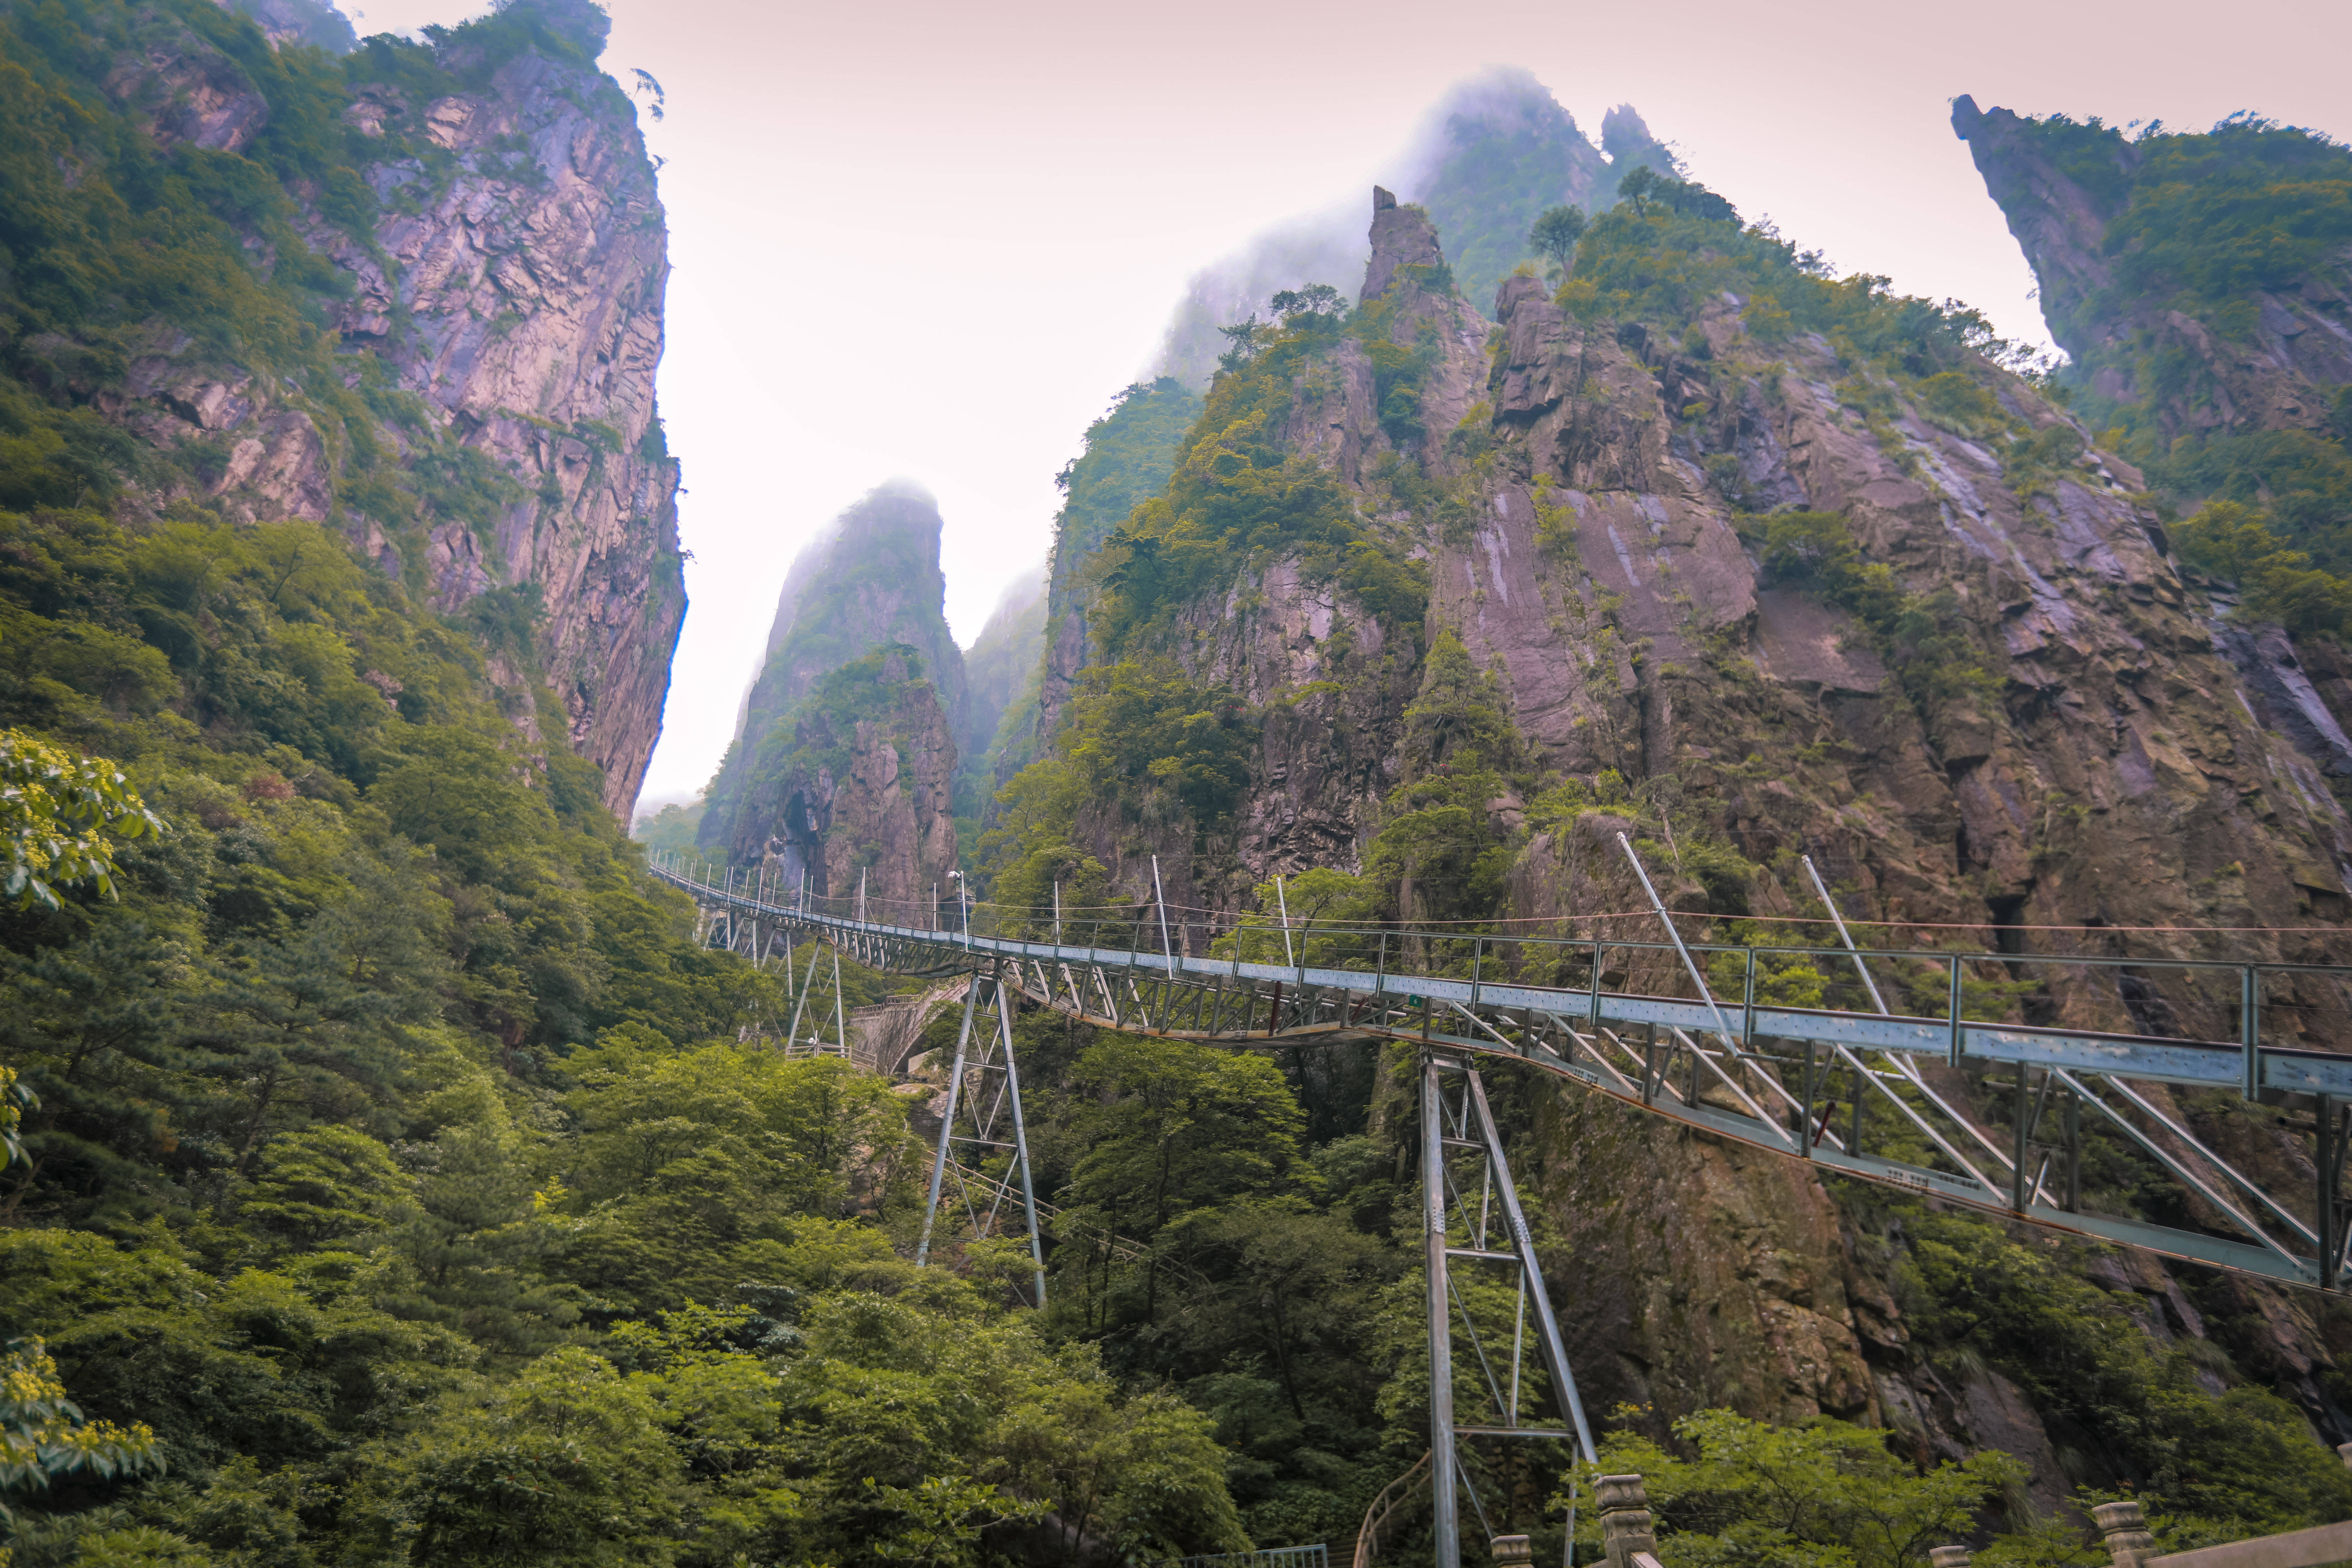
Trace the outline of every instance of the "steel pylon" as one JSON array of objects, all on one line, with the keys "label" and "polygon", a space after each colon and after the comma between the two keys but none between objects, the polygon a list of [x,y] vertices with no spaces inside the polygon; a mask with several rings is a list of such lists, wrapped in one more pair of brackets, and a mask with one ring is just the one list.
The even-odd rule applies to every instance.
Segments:
[{"label": "steel pylon", "polygon": [[[966,995],[915,1264],[925,1267],[938,1229],[943,1194],[950,1175],[954,1184],[947,1235],[971,1241],[1004,1234],[1009,1227],[1004,1211],[1017,1183],[1034,1268],[1034,1306],[1044,1307],[1046,1290],[1034,1177],[1026,1139],[1012,1026],[1019,994],[991,975],[975,973]],[[1011,1161],[1000,1178],[978,1172],[976,1168],[1003,1154]]]},{"label": "steel pylon", "polygon": [[[1569,1440],[1588,1463],[1596,1458],[1591,1436],[1480,1074],[1464,1058],[1427,1050],[1422,1054],[1421,1129],[1430,1379],[1432,1479],[1437,1568],[1460,1568],[1459,1500],[1465,1488],[1484,1524],[1484,1508],[1462,1470],[1459,1443],[1465,1438]],[[1507,1360],[1507,1389],[1452,1270],[1456,1261],[1471,1267],[1494,1265],[1514,1275],[1517,1302]],[[1526,1347],[1532,1333],[1549,1380],[1559,1420],[1538,1426],[1523,1425],[1519,1413]],[[1461,1421],[1454,1388],[1454,1334],[1457,1323],[1474,1352],[1483,1387],[1472,1390],[1475,1405],[1492,1407],[1491,1423]],[[1475,1182],[1475,1209],[1466,1194]]]},{"label": "steel pylon", "polygon": [[790,968],[795,959],[787,943],[788,991],[794,999],[782,1043],[785,1055],[791,1058],[826,1056],[850,1060],[854,1058],[846,1026],[846,1005],[837,945],[829,942],[805,955],[807,963],[794,976]]}]

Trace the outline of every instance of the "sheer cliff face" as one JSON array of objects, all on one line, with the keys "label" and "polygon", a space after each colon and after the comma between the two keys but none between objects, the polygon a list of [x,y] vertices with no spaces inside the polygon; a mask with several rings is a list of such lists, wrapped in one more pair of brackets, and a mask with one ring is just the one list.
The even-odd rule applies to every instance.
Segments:
[{"label": "sheer cliff face", "polygon": [[[1264,734],[1229,837],[1096,813],[1078,824],[1087,847],[1130,892],[1148,887],[1143,850],[1160,853],[1171,902],[1235,908],[1272,871],[1355,866],[1396,781],[1412,774],[1408,710],[1429,668],[1420,650],[1450,632],[1492,678],[1540,770],[1591,780],[1613,768],[1755,864],[1742,914],[1819,916],[1789,868],[1809,853],[1858,917],[2004,927],[2327,927],[2344,917],[2352,828],[2322,776],[2327,745],[2264,722],[2278,699],[2247,683],[2220,647],[2235,634],[2175,571],[2141,479],[2022,381],[1954,346],[1914,371],[1797,326],[1769,299],[1705,288],[1689,320],[1580,319],[1529,277],[1505,280],[1492,327],[1450,288],[1427,217],[1380,196],[1364,290],[1390,344],[1421,356],[1415,419],[1381,394],[1383,345],[1340,335],[1292,384],[1282,447],[1338,480],[1367,535],[1426,563],[1432,587],[1423,637],[1294,554],[1264,553],[1226,589],[1185,606],[1147,651],[1261,706]],[[2000,1445],[2056,1470],[2046,1435],[2015,1388],[1990,1375],[1950,1388],[1906,1370],[1904,1327],[1885,1274],[1854,1261],[1833,1196],[1808,1176],[1649,1127],[1570,1096],[1551,1111],[1538,1184],[1570,1254],[1610,1263],[1557,1287],[1598,1390],[1675,1413],[1720,1403],[1785,1418],[1822,1411],[1914,1424],[1940,1452]],[[1517,839],[1508,901],[1521,917],[1641,907],[1602,817]],[[2054,982],[2029,1003],[2033,1017],[2127,1031],[2228,1036],[2230,998],[2098,972]],[[1821,539],[1936,631],[1893,634],[1769,528]],[[2318,1329],[2294,1307],[2268,1301],[2283,1384],[2317,1410]],[[2234,935],[2231,954],[2342,962],[2347,945],[2323,929]],[[2300,1044],[2330,1047],[2351,1020],[2332,993],[2295,990]],[[2091,930],[2020,934],[2035,952],[2117,952]],[[2210,957],[2196,937],[2135,934],[2132,951]],[[1487,809],[1508,827],[1526,803],[1504,798]],[[1679,908],[1706,907],[1695,881],[1673,894]],[[1647,919],[1618,922],[1618,935],[1654,939]],[[1696,262],[1662,250],[1652,276]],[[2131,1289],[2178,1289],[2154,1268]]]},{"label": "sheer cliff face", "polygon": [[[2339,913],[2352,835],[2320,776],[2321,763],[2259,725],[2238,672],[2216,650],[2221,626],[2166,561],[2154,512],[2121,460],[2088,455],[2053,472],[2016,473],[1985,445],[1932,423],[1900,386],[1845,371],[1826,342],[1794,340],[1765,360],[1729,300],[1708,307],[1689,351],[1568,321],[1530,282],[1506,288],[1494,412],[1528,478],[1495,486],[1485,526],[1439,573],[1441,611],[1505,668],[1528,735],[1576,772],[1606,762],[1678,777],[1720,799],[1725,826],[1754,860],[1798,845],[1841,869],[1884,917],[2028,925],[2291,925]],[[1942,696],[1885,670],[1848,614],[1801,584],[1764,586],[1734,525],[1730,487],[1756,500],[1842,514],[1862,551],[1916,593],[1948,589],[1961,645],[1996,678],[1997,688]],[[2064,428],[2064,416],[1988,366],[1984,379],[2018,420],[2039,430]],[[1537,536],[1544,479],[1577,565],[1546,563]],[[1604,632],[1643,656],[1608,680]]]},{"label": "sheer cliff face", "polygon": [[[526,52],[496,70],[484,90],[416,102],[393,88],[363,89],[345,118],[373,138],[397,123],[452,155],[461,174],[440,184],[419,159],[395,159],[369,171],[394,201],[414,193],[416,211],[386,213],[373,237],[382,259],[331,229],[312,237],[359,284],[339,323],[348,343],[372,342],[448,433],[514,476],[527,492],[501,509],[488,536],[456,520],[433,526],[425,562],[435,604],[453,608],[499,583],[535,583],[545,595],[548,671],[575,748],[608,770],[608,804],[627,812],[658,733],[671,658],[685,609],[674,511],[679,470],[664,447],[654,393],[663,346],[667,240],[653,170],[626,103],[604,78]],[[450,65],[463,68],[464,43],[449,46]]]},{"label": "sheer cliff face", "polygon": [[932,683],[912,675],[912,661],[902,646],[872,656],[874,679],[845,701],[828,701],[843,683],[821,691],[769,735],[741,798],[733,799],[719,834],[706,826],[702,842],[723,852],[729,863],[762,868],[780,895],[806,885],[811,894],[847,897],[865,890],[875,918],[926,924],[933,889],[945,886],[959,859],[952,794],[959,751]]},{"label": "sheer cliff face", "polygon": [[[2183,513],[2218,498],[2258,511],[2288,555],[2214,552],[2193,528],[2182,539],[2194,563],[2248,589],[2242,612],[2218,635],[2263,721],[2322,761],[2341,792],[2352,777],[2352,670],[2342,647],[2345,621],[2327,605],[2345,601],[2346,509],[2352,487],[2352,152],[2315,134],[2239,117],[2198,134],[2153,131],[2133,141],[2105,126],[1984,110],[1962,97],[1952,120],[2038,275],[2050,328],[2076,363],[2064,374],[2088,420],[2109,426]],[[2336,574],[2294,580],[2329,595],[2305,604],[2278,590],[2280,565]]]},{"label": "sheer cliff face", "polygon": [[[653,390],[662,347],[667,234],[653,171],[626,97],[590,63],[604,39],[604,18],[575,0],[523,0],[490,20],[449,31],[377,77],[364,50],[339,86],[338,152],[373,195],[372,221],[355,226],[352,197],[329,182],[293,186],[295,231],[341,275],[333,323],[360,395],[332,412],[296,383],[161,336],[98,404],[152,442],[218,447],[209,498],[244,518],[299,517],[339,524],[438,609],[456,611],[492,586],[536,584],[547,614],[540,638],[545,675],[572,747],[606,770],[606,804],[626,814],[658,733],[671,655],[685,608],[674,510],[679,470],[664,446]],[[269,124],[274,108],[251,72],[191,31],[160,29],[119,54],[105,89],[162,145],[243,153]],[[258,0],[247,8],[276,46],[334,41],[334,14],[298,0]],[[416,481],[399,500],[355,480],[353,440],[369,442]],[[495,668],[524,725],[534,722],[533,671]]]},{"label": "sheer cliff face", "polygon": [[[2093,391],[2115,405],[2152,403],[2165,437],[2273,429],[2326,430],[2337,390],[2352,381],[2352,254],[2339,244],[2307,247],[2309,223],[2284,223],[2217,274],[2193,251],[2252,216],[2269,181],[2352,176],[2352,154],[2314,137],[2249,124],[2192,139],[2156,132],[2136,142],[2111,128],[2027,120],[2003,108],[1982,111],[1965,95],[1955,101],[1952,121],[2037,275],[2044,311],[2057,342],[2088,372]],[[2168,211],[2220,176],[2237,185],[2194,214]],[[2234,172],[2222,166],[2238,142],[2253,156]],[[2188,246],[2167,232],[2174,216],[2184,218]]]},{"label": "sheer cliff face", "polygon": [[[1848,363],[1822,337],[1751,338],[1741,303],[1718,299],[1686,333],[1573,320],[1530,278],[1505,282],[1495,330],[1427,270],[1439,244],[1418,209],[1387,205],[1376,215],[1364,298],[1388,298],[1391,340],[1434,354],[1419,390],[1422,427],[1456,433],[1468,417],[1491,453],[1465,459],[1460,440],[1418,442],[1402,456],[1458,507],[1450,524],[1423,515],[1386,465],[1400,455],[1374,402],[1376,374],[1358,343],[1342,342],[1296,389],[1286,439],[1347,485],[1362,514],[1411,531],[1397,548],[1426,556],[1433,585],[1431,631],[1452,630],[1501,683],[1522,734],[1553,769],[1663,778],[1712,800],[1730,837],[1761,864],[1784,847],[1810,851],[1878,918],[2017,925],[2297,925],[2340,911],[2352,834],[2320,775],[2329,738],[2305,752],[2256,721],[2278,698],[2249,688],[2215,646],[2229,634],[2168,563],[2155,514],[2127,465],[2093,453],[2029,472],[1923,414],[1911,387]],[[1395,671],[1393,631],[1291,562],[1280,561],[1190,612],[1173,647],[1193,669],[1257,704],[1321,680],[1341,687],[1271,717],[1261,774],[1242,809],[1241,877],[1347,858],[1395,773],[1396,691],[1373,698],[1370,670]],[[1993,678],[1982,689],[1939,694],[1884,667],[1864,627],[1814,584],[1769,579],[1734,522],[1740,513],[1788,508],[1841,515],[1863,553],[1918,595],[1948,595],[1952,633]],[[2062,432],[2056,450],[2080,450],[2080,433],[2023,383],[1979,362],[1971,374],[2014,430]],[[2117,1027],[2129,1022],[2113,994],[2081,1005]],[[1773,888],[1759,907],[1798,910],[1802,896]]]},{"label": "sheer cliff face", "polygon": [[[767,853],[770,839],[793,840],[795,884],[803,858],[815,872],[819,889],[845,890],[823,876],[831,842],[845,855],[870,842],[882,858],[874,864],[893,888],[927,882],[953,866],[952,781],[961,737],[971,726],[965,665],[943,616],[945,585],[939,552],[942,522],[935,501],[918,487],[896,481],[878,488],[843,513],[827,534],[802,552],[787,574],[762,666],[748,690],[738,736],[711,786],[700,841],[738,859]],[[877,657],[883,647],[903,648],[888,684],[921,693],[888,700],[901,710],[888,722],[870,692],[846,704],[834,694],[847,668]],[[855,805],[836,818],[830,802],[842,787],[856,792],[884,774],[924,800],[918,828]],[[805,758],[846,745],[865,759],[855,768],[819,772]],[[873,785],[875,803],[889,793]]]},{"label": "sheer cliff face", "polygon": [[970,687],[970,724],[961,746],[968,763],[982,770],[982,793],[989,795],[1029,759],[1029,744],[1038,716],[1046,615],[1046,581],[1041,571],[1009,586],[964,658]]}]

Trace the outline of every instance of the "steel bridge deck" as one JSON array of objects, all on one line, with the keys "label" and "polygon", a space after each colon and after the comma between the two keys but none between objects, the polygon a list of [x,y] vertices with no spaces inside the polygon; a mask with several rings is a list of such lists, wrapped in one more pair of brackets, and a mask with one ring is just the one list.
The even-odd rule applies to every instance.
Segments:
[{"label": "steel bridge deck", "polygon": [[[2347,1228],[2337,1190],[2352,1125],[2338,1127],[2339,1101],[2352,1102],[2352,1058],[2321,1051],[1830,1009],[1811,1009],[1496,982],[1057,943],[878,923],[817,912],[656,865],[654,873],[715,912],[819,938],[869,969],[902,974],[984,973],[1038,1005],[1105,1029],[1234,1047],[1391,1039],[1525,1063],[1655,1116],[1756,1149],[2003,1217],[2294,1284],[2336,1289],[2346,1276]],[[2315,1101],[2316,1185],[2282,1197],[2229,1163],[2130,1088],[2130,1081]],[[2083,1212],[2079,1199],[2080,1121],[2088,1108],[2164,1166],[2189,1194],[2189,1209],[2242,1233],[2235,1236]],[[1911,1063],[1914,1058],[2013,1068],[2019,1108],[2013,1129],[1993,1129],[1941,1098]],[[1818,1110],[1826,1094],[1832,1112],[1850,1084],[1852,1103],[1897,1114],[1966,1174],[1858,1151]],[[2063,1139],[2034,1138],[2055,1088]],[[2026,1106],[2033,1074],[2041,1094]]]}]

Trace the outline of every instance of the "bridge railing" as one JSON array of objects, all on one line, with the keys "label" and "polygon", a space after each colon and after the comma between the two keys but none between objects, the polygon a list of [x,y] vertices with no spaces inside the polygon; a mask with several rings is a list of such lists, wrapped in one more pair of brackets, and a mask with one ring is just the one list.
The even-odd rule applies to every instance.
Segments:
[{"label": "bridge railing", "polygon": [[[1346,1029],[1517,1056],[1684,1122],[1886,1183],[2233,1268],[2332,1287],[2352,1260],[2352,1209],[2335,1195],[2352,1135],[2352,1058],[2308,1042],[2347,1016],[2352,967],[2174,953],[2044,952],[1676,942],[1617,915],[1578,932],[1275,921],[1139,906],[1044,912],[953,903],[911,910],[778,890],[757,876],[661,868],[709,909],[865,948],[877,965],[912,973],[997,966],[1041,1002],[1121,1027],[1246,1044]],[[2094,1217],[2084,1201],[2084,1150],[2105,1141],[2129,1169],[2175,1183],[2187,1229],[2141,1217],[2136,1175],[2114,1175],[2097,1197],[2120,1215]],[[2173,933],[2175,948],[2213,941],[2209,933]],[[2279,1170],[2316,1170],[2299,1190]],[[1862,1154],[1867,1106],[1874,1150]]]},{"label": "bridge railing", "polygon": [[[1381,992],[1412,979],[1465,982],[1476,995],[1505,986],[1700,1003],[1710,1010],[1697,1024],[1744,1043],[1786,1014],[1871,1015],[1939,1025],[1948,1056],[1965,1056],[1965,1024],[2001,1025],[2022,1035],[2098,1035],[2238,1052],[2237,1085],[2252,1099],[2265,1089],[2308,1092],[2336,1074],[2285,1068],[2274,1084],[2263,1065],[2269,1058],[2334,1058],[2336,1052],[2305,1042],[2333,1024],[2352,1025],[2352,965],[2173,954],[1848,947],[1782,943],[1684,943],[1706,977],[1704,993],[1680,963],[1676,943],[1622,932],[1635,917],[1604,916],[1620,932],[1569,935],[1399,923],[1278,922],[1264,915],[1169,910],[1164,920],[1155,905],[1051,911],[976,902],[890,907],[854,896],[793,895],[745,879],[685,875],[681,881],[781,917],[842,922],[950,943],[1087,961],[1108,952],[1136,967],[1212,973],[1220,961],[1246,974],[1338,973],[1371,978]],[[2217,940],[2217,933],[2173,932],[2179,943]],[[1906,1030],[1899,1048],[1921,1049],[1917,1029]],[[2209,1063],[2182,1081],[2214,1083]],[[2327,934],[2352,944],[2352,931]]]}]

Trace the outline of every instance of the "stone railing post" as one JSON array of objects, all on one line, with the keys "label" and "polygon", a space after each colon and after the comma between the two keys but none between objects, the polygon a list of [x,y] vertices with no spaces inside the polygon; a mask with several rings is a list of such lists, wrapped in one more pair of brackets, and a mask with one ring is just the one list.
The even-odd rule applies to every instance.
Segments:
[{"label": "stone railing post", "polygon": [[1968,1547],[1957,1545],[1933,1547],[1930,1552],[1931,1568],[1971,1568],[1971,1552]]},{"label": "stone railing post", "polygon": [[1528,1568],[1532,1562],[1532,1551],[1530,1538],[1525,1535],[1505,1535],[1492,1538],[1490,1545],[1493,1561],[1499,1568]]},{"label": "stone railing post", "polygon": [[1605,1555],[1611,1568],[1633,1568],[1635,1553],[1654,1553],[1657,1548],[1642,1475],[1601,1476],[1596,1481],[1596,1496],[1600,1511]]},{"label": "stone railing post", "polygon": [[2156,1552],[2156,1542],[2147,1527],[2142,1505],[2137,1501],[2118,1501],[2096,1505],[2090,1510],[2116,1568],[2137,1568]]}]

